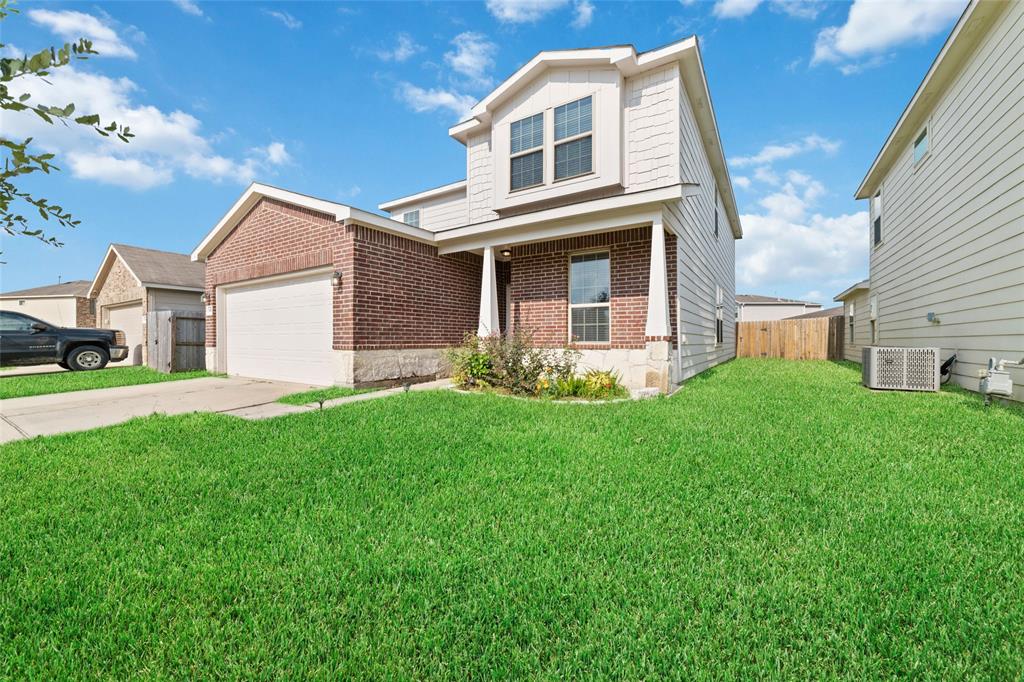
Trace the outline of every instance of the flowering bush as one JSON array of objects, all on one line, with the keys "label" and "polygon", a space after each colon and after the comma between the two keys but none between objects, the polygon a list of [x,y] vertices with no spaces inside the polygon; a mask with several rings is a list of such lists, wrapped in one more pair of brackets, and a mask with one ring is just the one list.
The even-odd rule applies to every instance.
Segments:
[{"label": "flowering bush", "polygon": [[613,399],[627,397],[629,392],[622,386],[617,373],[606,371],[590,370],[581,376],[571,376],[558,380],[546,388],[546,393],[554,398],[580,398],[592,400]]},{"label": "flowering bush", "polygon": [[541,392],[541,381],[551,382],[573,376],[580,353],[571,347],[556,349],[534,347],[531,333],[524,330],[516,330],[509,334],[485,336],[467,335],[462,345],[447,350],[445,355],[451,369],[452,377],[456,384],[465,387],[489,386],[519,395],[534,395]]}]

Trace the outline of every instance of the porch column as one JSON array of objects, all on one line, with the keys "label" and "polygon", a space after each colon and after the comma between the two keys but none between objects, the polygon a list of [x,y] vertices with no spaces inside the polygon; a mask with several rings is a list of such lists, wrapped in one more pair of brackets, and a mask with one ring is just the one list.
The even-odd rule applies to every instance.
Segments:
[{"label": "porch column", "polygon": [[481,284],[480,309],[479,314],[478,335],[483,336],[500,333],[500,325],[498,311],[498,301],[495,260],[493,246],[485,246],[483,256],[483,268]]},{"label": "porch column", "polygon": [[646,339],[660,341],[669,340],[670,334],[670,325],[668,303],[668,285],[667,280],[665,235],[662,219],[659,214],[653,221],[651,239],[651,253],[649,275],[648,305],[645,332]]}]

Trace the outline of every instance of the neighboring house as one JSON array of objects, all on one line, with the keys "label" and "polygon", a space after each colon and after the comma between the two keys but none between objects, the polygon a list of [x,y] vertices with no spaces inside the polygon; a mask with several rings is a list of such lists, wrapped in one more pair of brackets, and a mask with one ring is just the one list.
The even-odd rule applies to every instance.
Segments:
[{"label": "neighboring house", "polygon": [[844,317],[844,306],[837,306],[831,308],[818,310],[789,318],[795,320],[840,317]]},{"label": "neighboring house", "polygon": [[91,284],[87,279],[67,282],[0,294],[0,310],[4,310],[21,312],[52,324],[64,327],[95,327],[95,318],[93,304],[88,294]]},{"label": "neighboring house", "polygon": [[734,240],[742,236],[739,219],[696,39],[691,38],[641,54],[631,46],[541,52],[482,100],[448,134],[466,146],[466,179],[380,205],[392,218],[264,185],[252,185],[192,253],[193,259],[206,262],[208,368],[230,373],[319,384],[360,384],[434,374],[443,369],[440,352],[470,332],[498,333],[511,327],[531,330],[536,344],[555,347],[574,341],[582,352],[582,366],[617,370],[628,387],[664,390],[734,355]]},{"label": "neighboring house", "polygon": [[[978,390],[978,373],[991,357],[1019,361],[1024,355],[1024,97],[1024,2],[971,1],[858,188],[856,198],[870,201],[870,308],[874,311],[877,345],[890,346],[940,347],[943,360],[957,353],[951,380],[967,388]],[[1016,400],[1024,400],[1024,368],[1011,368]]]},{"label": "neighboring house", "polygon": [[823,306],[818,303],[789,299],[749,294],[740,294],[735,297],[738,311],[738,321],[769,321],[785,319],[820,310]]},{"label": "neighboring house", "polygon": [[862,362],[862,348],[873,343],[872,338],[875,328],[875,321],[871,315],[869,296],[869,280],[863,280],[850,287],[836,296],[833,300],[843,303],[845,337],[844,342],[844,355],[846,359],[858,363]]},{"label": "neighboring house", "polygon": [[152,311],[167,310],[201,313],[205,310],[202,301],[205,268],[202,263],[192,262],[188,255],[155,250],[120,244],[111,244],[89,289],[89,296],[95,299],[97,326],[124,331],[129,351],[125,364],[139,364],[147,362],[147,314]]}]

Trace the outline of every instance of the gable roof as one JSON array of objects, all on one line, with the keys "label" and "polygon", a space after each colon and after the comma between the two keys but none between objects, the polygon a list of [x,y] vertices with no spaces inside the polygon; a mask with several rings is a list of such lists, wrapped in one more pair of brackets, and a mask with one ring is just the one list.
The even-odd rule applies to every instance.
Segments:
[{"label": "gable roof", "polygon": [[691,103],[703,146],[717,184],[735,238],[742,238],[742,229],[731,180],[722,145],[698,42],[696,35],[644,52],[638,52],[633,44],[593,48],[541,51],[470,109],[470,118],[449,128],[449,135],[465,144],[472,133],[490,127],[493,111],[518,90],[548,69],[560,67],[614,66],[626,77],[654,68],[675,62],[679,63],[684,89]]},{"label": "gable roof", "polygon": [[237,225],[260,200],[268,198],[333,216],[340,224],[350,220],[394,234],[425,242],[432,242],[434,238],[431,231],[416,227],[357,208],[264,184],[254,182],[246,189],[235,203],[192,252],[190,256],[192,261],[204,261],[234,229]]},{"label": "gable roof", "polygon": [[919,131],[941,96],[948,90],[964,65],[992,26],[1000,13],[1011,4],[1003,0],[971,0],[886,140],[854,195],[856,199],[867,199],[873,195],[896,160]]},{"label": "gable roof", "polygon": [[835,307],[818,310],[787,318],[785,319],[808,319],[819,318],[840,317],[844,315],[844,306],[837,306]]},{"label": "gable roof", "polygon": [[14,297],[18,298],[53,297],[87,297],[92,282],[88,280],[75,280],[61,283],[8,292],[0,293],[0,298]]},{"label": "gable roof", "polygon": [[819,306],[822,304],[800,300],[749,294],[738,294],[735,296],[737,303],[749,304],[786,305],[799,304],[804,305]]},{"label": "gable roof", "polygon": [[465,178],[457,181],[433,188],[421,191],[415,194],[397,198],[379,204],[378,209],[391,212],[395,209],[408,204],[421,202],[425,201],[457,192],[465,192],[467,182]]},{"label": "gable roof", "polygon": [[871,287],[868,278],[853,285],[837,295],[832,299],[835,301],[842,301],[855,292],[862,290],[867,290]]},{"label": "gable roof", "polygon": [[141,286],[148,287],[203,291],[205,284],[205,264],[192,262],[188,254],[163,251],[122,244],[111,244],[91,285],[89,296],[95,296],[100,289],[116,259],[120,258],[127,269]]}]

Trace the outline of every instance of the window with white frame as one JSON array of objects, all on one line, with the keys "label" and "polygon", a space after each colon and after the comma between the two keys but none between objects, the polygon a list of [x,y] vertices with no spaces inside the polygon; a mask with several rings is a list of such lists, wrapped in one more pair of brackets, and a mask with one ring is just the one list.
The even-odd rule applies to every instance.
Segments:
[{"label": "window with white frame", "polygon": [[610,258],[608,252],[574,254],[570,258],[569,286],[570,290],[570,340],[582,343],[608,343],[610,339]]},{"label": "window with white frame", "polygon": [[404,213],[403,218],[403,222],[408,225],[416,227],[419,227],[420,223],[420,214],[419,210],[415,210]]},{"label": "window with white frame", "polygon": [[854,324],[855,306],[853,302],[849,302],[847,305],[848,321],[848,336],[850,344],[854,342]]},{"label": "window with white frame", "polygon": [[543,184],[544,180],[543,169],[543,159],[544,119],[543,112],[535,115],[513,122],[510,129],[510,189],[513,191]]},{"label": "window with white frame", "polygon": [[589,173],[593,170],[592,137],[593,122],[592,105],[592,95],[554,108],[554,136],[555,180],[561,180]]},{"label": "window with white frame", "polygon": [[714,235],[716,239],[719,237],[719,222],[718,199],[718,192],[716,187],[714,197]]},{"label": "window with white frame", "polygon": [[870,216],[872,232],[872,244],[876,246],[880,244],[882,240],[882,195],[881,190],[878,190],[870,202]]},{"label": "window with white frame", "polygon": [[913,147],[913,155],[915,164],[919,162],[927,153],[929,144],[928,135],[928,128],[926,127],[915,140]]},{"label": "window with white frame", "polygon": [[715,308],[716,312],[715,327],[715,345],[721,345],[724,341],[724,294],[721,286],[716,286],[716,303]]}]

